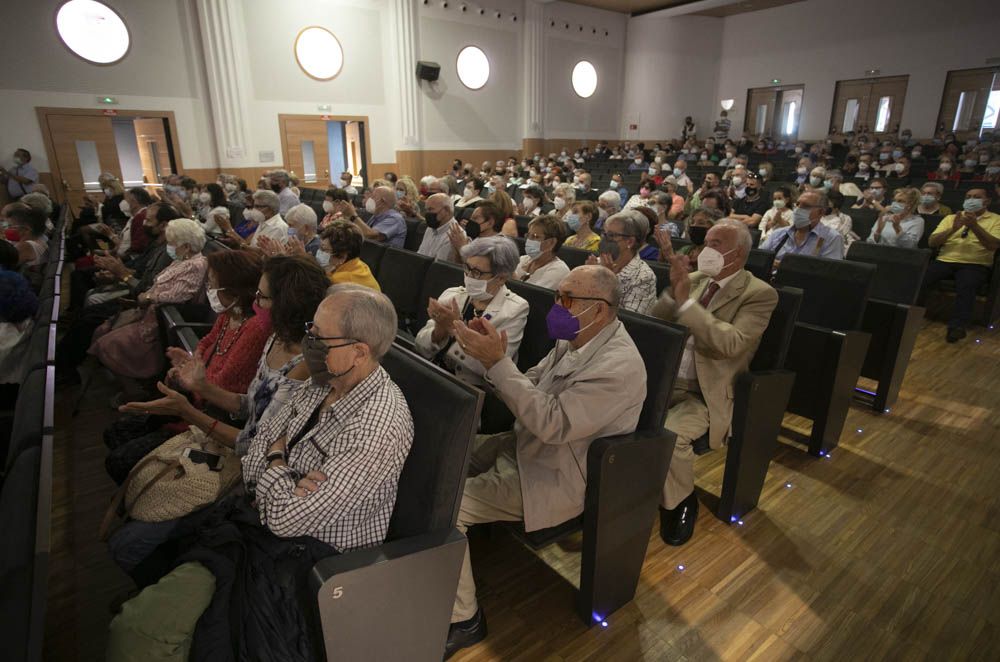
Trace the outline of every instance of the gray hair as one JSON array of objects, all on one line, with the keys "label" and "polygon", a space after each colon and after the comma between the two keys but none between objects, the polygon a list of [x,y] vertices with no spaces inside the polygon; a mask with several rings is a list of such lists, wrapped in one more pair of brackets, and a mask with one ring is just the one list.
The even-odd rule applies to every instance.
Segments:
[{"label": "gray hair", "polygon": [[722,210],[705,207],[700,207],[692,212],[688,220],[688,225],[693,220],[695,216],[707,216],[710,224],[713,226],[721,220],[725,216]]},{"label": "gray hair", "polygon": [[508,237],[501,235],[477,238],[461,248],[460,253],[463,260],[472,257],[482,256],[489,258],[494,276],[504,276],[508,277],[514,273],[519,261],[519,251],[516,244]]},{"label": "gray hair", "polygon": [[605,229],[612,222],[616,221],[621,223],[623,227],[623,234],[636,239],[636,252],[640,248],[647,237],[649,233],[649,225],[646,216],[640,212],[633,210],[626,210],[615,214],[608,217],[605,222]]},{"label": "gray hair", "polygon": [[428,203],[431,199],[440,200],[445,207],[451,212],[453,213],[454,209],[454,202],[450,196],[446,193],[435,193],[427,198]]},{"label": "gray hair", "polygon": [[553,194],[554,196],[560,194],[564,197],[568,206],[573,204],[576,199],[576,190],[570,183],[561,183],[554,188]]},{"label": "gray hair", "polygon": [[178,218],[168,222],[165,232],[166,239],[178,245],[187,245],[196,253],[200,253],[204,248],[206,241],[206,236],[201,224],[194,220],[182,218]]},{"label": "gray hair", "polygon": [[280,169],[269,171],[268,176],[271,179],[276,179],[283,183],[284,186],[288,186],[290,183],[290,175],[286,170]]},{"label": "gray hair", "polygon": [[607,190],[598,196],[598,202],[602,202],[607,206],[613,209],[612,214],[621,209],[621,197],[615,190]]},{"label": "gray hair", "polygon": [[252,198],[253,202],[267,207],[272,210],[272,216],[278,213],[280,209],[280,201],[278,195],[272,191],[268,190],[258,190],[253,193]]},{"label": "gray hair", "polygon": [[602,268],[590,271],[593,277],[594,288],[596,292],[608,301],[613,308],[619,307],[621,298],[621,286],[619,278],[611,269]]},{"label": "gray hair", "polygon": [[944,187],[941,183],[937,182],[928,181],[922,185],[921,190],[924,188],[930,187],[935,190],[938,197],[942,196],[944,191]]},{"label": "gray hair", "polygon": [[825,190],[815,190],[811,192],[818,196],[818,205],[820,209],[824,210],[828,207],[829,203],[828,196]]},{"label": "gray hair", "polygon": [[734,219],[727,218],[717,221],[712,227],[726,227],[733,228],[737,235],[738,247],[743,251],[743,263],[745,264],[753,245],[753,241],[748,226],[742,222]]},{"label": "gray hair", "polygon": [[395,338],[397,327],[397,317],[393,304],[385,294],[354,283],[344,283],[331,286],[327,291],[327,299],[333,296],[341,295],[346,299],[337,309],[340,315],[340,325],[342,336],[367,344],[375,360],[380,361],[389,350]]},{"label": "gray hair", "polygon": [[294,206],[286,212],[285,217],[286,222],[290,223],[294,221],[314,230],[317,228],[317,214],[309,205],[301,203]]},{"label": "gray hair", "polygon": [[19,201],[22,202],[32,208],[42,212],[47,216],[51,215],[53,208],[51,198],[40,192],[33,192],[22,196]]}]

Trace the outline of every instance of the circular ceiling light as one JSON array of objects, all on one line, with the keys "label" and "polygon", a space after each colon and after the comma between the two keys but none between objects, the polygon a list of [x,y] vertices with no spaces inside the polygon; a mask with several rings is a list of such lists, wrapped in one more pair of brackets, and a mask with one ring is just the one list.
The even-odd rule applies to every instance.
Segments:
[{"label": "circular ceiling light", "polygon": [[595,67],[589,62],[584,60],[577,63],[573,69],[571,77],[573,88],[577,95],[583,98],[587,98],[593,95],[596,90],[597,82],[597,73]]},{"label": "circular ceiling light", "polygon": [[487,83],[490,73],[490,65],[486,54],[479,48],[475,46],[467,46],[458,53],[456,68],[460,81],[468,88],[474,90],[480,89]]},{"label": "circular ceiling light", "polygon": [[94,0],[70,0],[59,8],[56,15],[56,26],[60,39],[73,53],[89,62],[106,65],[114,63],[122,59],[129,49],[130,43],[129,31],[122,18],[110,7]]},{"label": "circular ceiling light", "polygon": [[326,29],[318,26],[309,26],[300,31],[295,40],[294,47],[296,61],[305,74],[317,80],[324,81],[334,79],[340,72],[344,62],[344,55],[341,45],[333,33]]}]

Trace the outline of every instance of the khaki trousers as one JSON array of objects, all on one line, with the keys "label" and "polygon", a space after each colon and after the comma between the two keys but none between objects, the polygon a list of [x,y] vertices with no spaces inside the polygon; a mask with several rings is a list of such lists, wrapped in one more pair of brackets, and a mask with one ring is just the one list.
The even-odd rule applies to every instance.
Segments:
[{"label": "khaki trousers", "polygon": [[[516,457],[516,438],[513,432],[496,435],[477,435],[470,462],[469,477],[466,482],[457,523],[457,529],[464,534],[470,525],[499,521],[519,521],[523,519],[523,503]],[[461,571],[451,622],[468,620],[474,616],[478,608],[475,585],[468,548],[467,547]]]},{"label": "khaki trousers", "polygon": [[675,433],[677,438],[663,491],[661,505],[668,510],[675,508],[684,499],[694,491],[694,454],[691,443],[707,432],[710,426],[708,409],[700,393],[681,389],[675,389],[672,396],[664,428]]}]

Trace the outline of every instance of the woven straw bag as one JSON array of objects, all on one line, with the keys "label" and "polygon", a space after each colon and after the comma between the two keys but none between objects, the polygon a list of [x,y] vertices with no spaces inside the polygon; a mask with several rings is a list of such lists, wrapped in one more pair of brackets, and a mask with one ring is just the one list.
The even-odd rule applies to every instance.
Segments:
[{"label": "woven straw bag", "polygon": [[[214,502],[231,490],[241,478],[241,463],[231,449],[207,438],[201,430],[194,428],[167,440],[137,463],[116,494],[106,514],[100,530],[101,539],[106,540],[111,525],[123,503],[126,517],[145,522],[161,522],[180,518]],[[207,464],[197,463],[182,455],[187,447],[222,456],[220,470],[212,471]]]}]

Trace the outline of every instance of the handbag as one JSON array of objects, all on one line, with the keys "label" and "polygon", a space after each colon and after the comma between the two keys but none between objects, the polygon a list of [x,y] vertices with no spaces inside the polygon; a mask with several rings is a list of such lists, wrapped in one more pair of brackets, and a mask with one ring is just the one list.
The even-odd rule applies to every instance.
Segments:
[{"label": "handbag", "polygon": [[[241,463],[232,450],[207,438],[200,429],[191,429],[169,439],[144,457],[132,470],[125,481],[116,493],[100,527],[99,535],[101,540],[107,540],[111,525],[122,509],[126,518],[149,522],[162,522],[180,518],[216,501],[231,490],[242,477]],[[212,470],[207,463],[195,461],[183,454],[188,448],[221,456],[216,470]]]}]

